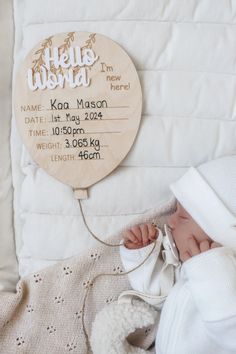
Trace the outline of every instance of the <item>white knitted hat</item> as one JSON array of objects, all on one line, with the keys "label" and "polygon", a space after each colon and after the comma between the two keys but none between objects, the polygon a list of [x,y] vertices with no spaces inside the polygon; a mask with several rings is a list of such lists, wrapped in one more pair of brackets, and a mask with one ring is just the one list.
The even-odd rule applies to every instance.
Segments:
[{"label": "white knitted hat", "polygon": [[220,243],[225,246],[236,247],[236,152],[234,155],[226,156],[201,164],[197,168],[191,167],[188,170],[178,181],[170,185],[170,188],[179,202],[188,212],[204,231],[215,241]]}]

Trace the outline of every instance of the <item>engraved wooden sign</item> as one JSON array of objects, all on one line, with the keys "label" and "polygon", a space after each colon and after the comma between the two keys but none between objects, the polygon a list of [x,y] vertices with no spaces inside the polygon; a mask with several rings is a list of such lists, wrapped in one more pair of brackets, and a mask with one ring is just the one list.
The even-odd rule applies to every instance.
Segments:
[{"label": "engraved wooden sign", "polygon": [[135,68],[129,56],[117,43],[105,36],[96,33],[82,32],[71,32],[58,34],[41,41],[27,56],[21,66],[16,78],[16,83],[14,93],[14,108],[16,121],[25,145],[35,162],[48,173],[52,176],[76,189],[85,189],[102,179],[115,169],[125,157],[129,151],[137,134],[141,118],[142,98],[140,82]]}]

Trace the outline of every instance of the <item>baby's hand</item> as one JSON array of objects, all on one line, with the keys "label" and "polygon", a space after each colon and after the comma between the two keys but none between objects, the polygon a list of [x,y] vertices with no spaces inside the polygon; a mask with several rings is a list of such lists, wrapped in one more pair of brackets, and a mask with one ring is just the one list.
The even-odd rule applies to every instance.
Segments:
[{"label": "baby's hand", "polygon": [[123,234],[124,240],[124,246],[127,248],[132,249],[136,249],[141,248],[146,246],[155,240],[158,236],[158,231],[155,226],[154,224],[140,224],[142,225],[138,225],[126,230]]},{"label": "baby's hand", "polygon": [[188,240],[188,250],[184,253],[182,257],[182,261],[184,262],[194,256],[207,251],[214,248],[219,247],[223,246],[222,245],[212,240],[208,241],[208,240],[201,241],[200,243],[196,240],[194,236],[192,235]]}]

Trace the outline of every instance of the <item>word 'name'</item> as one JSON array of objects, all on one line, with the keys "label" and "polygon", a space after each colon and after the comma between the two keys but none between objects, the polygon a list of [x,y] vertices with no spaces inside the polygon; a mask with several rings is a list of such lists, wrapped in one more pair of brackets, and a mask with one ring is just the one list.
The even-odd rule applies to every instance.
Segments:
[{"label": "word 'name'", "polygon": [[[36,72],[32,69],[28,69],[27,74],[27,79],[30,90],[34,91],[38,89],[40,90],[49,89],[54,89],[58,86],[63,88],[66,82],[68,83],[69,87],[73,88],[81,86],[87,87],[90,83],[90,79],[88,79],[86,66],[88,67],[93,65],[97,61],[98,57],[95,54],[92,49],[87,48],[83,49],[83,54],[81,47],[77,46],[75,47],[70,47],[67,53],[59,54],[59,50],[57,46],[53,48],[53,55],[50,48],[46,48],[44,52],[44,63],[40,67],[39,71]],[[51,71],[60,68],[66,69],[68,71],[56,73]],[[72,69],[77,67],[81,68],[77,73]]]}]

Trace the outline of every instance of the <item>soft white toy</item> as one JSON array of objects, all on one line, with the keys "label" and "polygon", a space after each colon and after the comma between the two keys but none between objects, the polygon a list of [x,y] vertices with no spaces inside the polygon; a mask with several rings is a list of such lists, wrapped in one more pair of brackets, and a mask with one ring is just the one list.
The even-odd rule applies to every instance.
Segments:
[{"label": "soft white toy", "polygon": [[[157,323],[158,313],[155,309],[143,301],[138,300],[134,300],[128,303],[124,302],[123,303],[115,302],[105,307],[97,314],[93,323],[90,341],[91,347],[94,354],[150,354],[150,351],[145,350],[132,345],[128,342],[127,337],[138,329],[154,325]],[[148,329],[142,332],[148,334]]]}]

